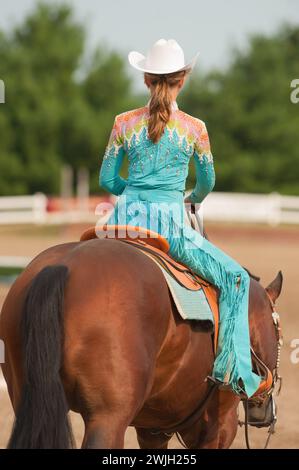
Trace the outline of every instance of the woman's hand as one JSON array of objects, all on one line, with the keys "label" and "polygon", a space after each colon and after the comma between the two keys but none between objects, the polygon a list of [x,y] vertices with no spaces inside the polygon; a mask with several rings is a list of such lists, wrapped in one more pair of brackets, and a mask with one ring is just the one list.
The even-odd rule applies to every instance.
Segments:
[{"label": "woman's hand", "polygon": [[191,198],[190,200],[190,196],[188,196],[184,199],[184,203],[192,203]]},{"label": "woman's hand", "polygon": [[196,210],[198,211],[200,209],[200,205],[199,203],[195,203],[191,201],[190,197],[189,196],[185,198],[184,201],[185,204],[190,204],[191,206],[191,213],[194,214],[195,214]]}]

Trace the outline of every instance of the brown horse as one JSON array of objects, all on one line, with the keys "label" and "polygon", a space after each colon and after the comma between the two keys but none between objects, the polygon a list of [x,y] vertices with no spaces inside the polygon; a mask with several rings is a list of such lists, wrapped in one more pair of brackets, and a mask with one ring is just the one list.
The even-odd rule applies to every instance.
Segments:
[{"label": "brown horse", "polygon": [[[8,448],[69,448],[73,442],[67,414],[70,409],[81,414],[85,424],[84,448],[123,448],[126,428],[130,425],[136,428],[140,448],[166,449],[170,436],[163,433],[153,433],[152,429],[173,429],[204,402],[208,388],[206,377],[211,374],[214,360],[212,337],[210,333],[197,330],[197,322],[182,320],[172,302],[166,282],[160,268],[139,250],[118,240],[94,240],[63,244],[47,249],[35,258],[14,283],[5,301],[0,319],[0,336],[5,342],[6,360],[3,371],[16,418]],[[238,396],[230,392],[216,390],[196,422],[179,432],[189,448],[228,448],[236,436]],[[251,338],[254,349],[271,370],[275,367],[277,343],[270,302],[265,290],[256,280],[251,279],[250,294],[250,320]],[[280,273],[266,289],[274,302],[281,291],[282,277]]]}]

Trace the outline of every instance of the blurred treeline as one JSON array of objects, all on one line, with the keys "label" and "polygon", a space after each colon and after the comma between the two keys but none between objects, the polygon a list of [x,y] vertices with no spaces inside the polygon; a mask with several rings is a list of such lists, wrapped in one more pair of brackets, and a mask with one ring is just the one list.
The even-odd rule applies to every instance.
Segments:
[{"label": "blurred treeline", "polygon": [[[99,192],[98,173],[101,160],[115,115],[145,104],[148,98],[146,90],[144,96],[134,93],[132,81],[128,72],[127,58],[115,51],[100,47],[88,57],[85,50],[85,27],[75,21],[69,6],[39,4],[30,16],[20,25],[8,34],[0,31],[0,77],[6,85],[6,103],[0,107],[0,194],[22,194],[42,191],[51,195],[59,192],[61,165],[67,163],[77,169],[83,166],[90,170],[92,192]],[[293,104],[290,99],[290,82],[299,76],[299,27],[284,25],[273,37],[251,36],[246,52],[233,51],[231,63],[224,72],[215,70],[204,76],[194,71],[178,100],[179,108],[204,120],[209,131],[217,175],[216,190],[223,191],[258,192],[276,191],[287,194],[299,194],[299,104]],[[189,186],[193,183],[194,174],[192,165]]]}]

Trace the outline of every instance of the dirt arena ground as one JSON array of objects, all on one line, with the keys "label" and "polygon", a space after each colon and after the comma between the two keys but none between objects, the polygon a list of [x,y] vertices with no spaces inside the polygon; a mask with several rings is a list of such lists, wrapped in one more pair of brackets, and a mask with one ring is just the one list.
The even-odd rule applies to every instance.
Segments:
[{"label": "dirt arena ground", "polygon": [[[284,281],[283,291],[278,302],[278,310],[281,314],[284,337],[284,344],[282,356],[281,373],[283,377],[283,389],[277,400],[278,408],[278,421],[276,432],[271,441],[270,448],[299,448],[299,433],[298,429],[299,407],[298,395],[299,379],[299,364],[291,363],[291,341],[299,337],[298,289],[299,285],[299,229],[295,227],[283,227],[275,228],[263,226],[206,224],[206,229],[211,241],[221,248],[253,272],[261,277],[261,283],[265,286],[273,280],[279,270],[283,271]],[[26,227],[13,229],[7,228],[0,228],[0,255],[12,255],[33,256],[43,249],[55,244],[78,239],[84,227],[43,227],[37,228]],[[0,374],[0,447],[5,448],[13,420],[12,411],[2,376]],[[252,429],[251,434],[253,447],[261,447],[266,439],[266,431]],[[72,414],[72,422],[79,447],[82,438],[83,430],[82,421],[78,415]],[[129,428],[126,434],[125,448],[138,448],[134,428]],[[233,444],[232,448],[244,448],[243,429],[239,429],[238,434]],[[0,283],[0,308],[7,291],[7,287]],[[174,437],[170,442],[170,448],[178,448],[182,447]]]}]

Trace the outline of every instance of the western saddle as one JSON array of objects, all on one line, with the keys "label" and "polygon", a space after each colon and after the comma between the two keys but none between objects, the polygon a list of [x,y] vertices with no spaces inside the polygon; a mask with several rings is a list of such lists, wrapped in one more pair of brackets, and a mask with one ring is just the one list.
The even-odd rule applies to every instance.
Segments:
[{"label": "western saddle", "polygon": [[[218,290],[215,286],[203,279],[189,268],[183,264],[176,261],[167,254],[169,250],[169,243],[164,237],[157,233],[148,229],[136,226],[126,225],[111,225],[106,224],[98,226],[92,227],[83,232],[79,241],[85,241],[97,238],[116,239],[129,244],[139,249],[157,262],[184,287],[190,290],[196,291],[203,289],[214,316],[214,339],[213,343],[215,356],[217,351],[219,325]],[[271,371],[266,366],[256,355],[251,349],[253,362],[258,371],[263,377],[260,386],[254,395],[249,399],[263,397],[272,388],[273,378]]]}]

